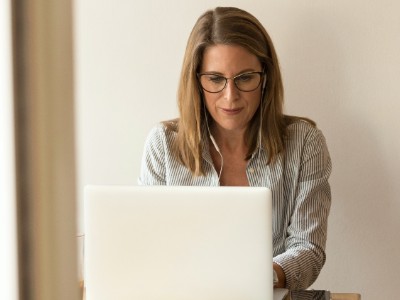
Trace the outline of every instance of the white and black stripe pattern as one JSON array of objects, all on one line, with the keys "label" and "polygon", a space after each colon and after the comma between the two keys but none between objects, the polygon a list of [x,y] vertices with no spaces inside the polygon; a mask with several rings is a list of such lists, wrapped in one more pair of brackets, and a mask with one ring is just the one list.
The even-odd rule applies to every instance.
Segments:
[{"label": "white and black stripe pattern", "polygon": [[[282,267],[286,275],[287,287],[291,289],[300,289],[309,287],[316,279],[325,262],[325,249],[327,230],[327,221],[331,203],[331,193],[328,181],[331,171],[331,162],[324,137],[318,129],[303,121],[299,121],[289,126],[285,154],[281,154],[275,162],[267,165],[268,156],[264,149],[256,150],[249,162],[246,170],[250,186],[264,186],[272,189],[273,199],[273,244],[274,256],[273,261]],[[172,153],[171,146],[177,134],[168,130],[164,125],[158,124],[149,134],[145,146],[139,183],[145,185],[171,185],[212,186],[219,185],[218,174],[213,165],[208,148],[208,139],[204,138],[203,153],[203,163],[205,176],[194,177],[188,169],[182,165]]]}]

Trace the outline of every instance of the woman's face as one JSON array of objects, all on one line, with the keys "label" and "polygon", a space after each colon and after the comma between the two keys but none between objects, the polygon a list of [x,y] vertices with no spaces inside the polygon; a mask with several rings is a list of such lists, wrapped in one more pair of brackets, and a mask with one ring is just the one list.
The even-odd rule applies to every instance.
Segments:
[{"label": "woman's face", "polygon": [[[240,91],[234,84],[233,79],[229,79],[225,87],[222,91],[215,93],[204,91],[204,98],[206,107],[215,122],[217,129],[235,132],[242,133],[246,130],[260,103],[261,95],[261,83],[255,90],[248,92]],[[207,77],[206,81],[217,82],[222,79],[217,76],[232,78],[238,75],[249,72],[262,72],[262,67],[257,57],[241,46],[217,44],[206,48],[203,57],[203,62],[201,67],[200,74],[216,74],[216,77]],[[247,79],[243,78],[244,85]]]}]

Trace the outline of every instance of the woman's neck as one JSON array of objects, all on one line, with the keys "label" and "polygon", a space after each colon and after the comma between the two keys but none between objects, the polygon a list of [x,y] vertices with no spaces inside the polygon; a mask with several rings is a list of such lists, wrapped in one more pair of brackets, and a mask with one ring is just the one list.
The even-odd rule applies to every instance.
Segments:
[{"label": "woman's neck", "polygon": [[213,127],[211,133],[217,145],[221,151],[225,152],[234,153],[238,153],[236,154],[242,153],[246,154],[248,149],[245,140],[245,130],[237,131],[232,131],[226,130],[219,128]]}]

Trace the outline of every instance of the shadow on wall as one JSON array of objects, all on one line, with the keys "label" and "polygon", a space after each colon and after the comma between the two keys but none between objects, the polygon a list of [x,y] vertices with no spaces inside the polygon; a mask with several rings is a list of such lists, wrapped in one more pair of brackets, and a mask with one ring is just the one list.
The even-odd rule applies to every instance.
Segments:
[{"label": "shadow on wall", "polygon": [[[318,280],[313,287],[340,292],[359,292],[373,299],[395,299],[394,291],[398,278],[388,277],[388,271],[400,268],[400,259],[398,254],[400,225],[398,196],[399,190],[395,165],[399,166],[399,154],[387,157],[391,150],[386,147],[384,141],[390,137],[385,125],[375,120],[374,106],[378,103],[376,95],[381,93],[384,98],[385,89],[370,91],[377,88],[375,84],[379,75],[369,71],[372,57],[379,59],[379,53],[368,53],[370,40],[364,35],[360,35],[362,24],[352,22],[351,15],[333,14],[327,10],[325,15],[318,11],[305,11],[298,14],[287,27],[288,33],[278,51],[283,66],[288,113],[307,116],[315,119],[326,136],[333,163],[333,170],[331,181],[333,199],[329,225],[327,256],[327,262]],[[387,284],[387,294],[382,298],[382,289],[377,290],[377,286],[383,287]]]}]

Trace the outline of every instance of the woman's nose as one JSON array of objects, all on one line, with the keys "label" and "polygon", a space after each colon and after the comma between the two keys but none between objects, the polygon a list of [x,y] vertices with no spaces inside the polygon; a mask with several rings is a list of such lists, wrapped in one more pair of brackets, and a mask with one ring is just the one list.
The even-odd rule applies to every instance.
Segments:
[{"label": "woman's nose", "polygon": [[232,101],[238,98],[239,92],[239,91],[234,82],[232,79],[228,79],[226,86],[224,90],[224,98],[229,101]]}]

